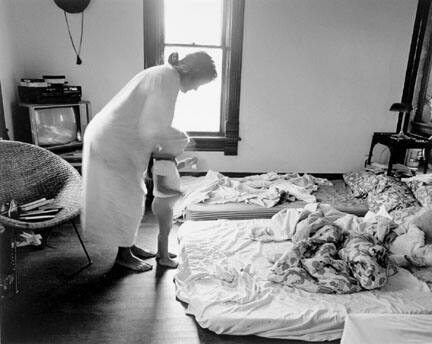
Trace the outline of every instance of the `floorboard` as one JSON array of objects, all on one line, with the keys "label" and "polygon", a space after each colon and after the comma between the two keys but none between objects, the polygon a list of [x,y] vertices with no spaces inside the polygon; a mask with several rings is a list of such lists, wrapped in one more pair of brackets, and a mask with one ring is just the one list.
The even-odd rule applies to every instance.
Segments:
[{"label": "floorboard", "polygon": [[[139,274],[131,273],[113,265],[116,249],[87,235],[85,242],[94,263],[85,269],[86,258],[72,227],[67,225],[53,231],[48,242],[48,246],[41,250],[30,246],[18,248],[19,293],[3,302],[2,306],[1,333],[1,344],[40,343],[117,343],[186,344],[247,344],[293,344],[306,342],[263,338],[252,336],[234,336],[218,335],[199,326],[191,316],[186,315],[184,305],[175,298],[173,279],[175,271],[156,269],[154,259],[148,260],[155,268],[151,271]],[[137,244],[151,248],[156,246],[157,228],[154,216],[149,212],[142,223]],[[170,249],[177,253],[176,227],[170,237]]]}]

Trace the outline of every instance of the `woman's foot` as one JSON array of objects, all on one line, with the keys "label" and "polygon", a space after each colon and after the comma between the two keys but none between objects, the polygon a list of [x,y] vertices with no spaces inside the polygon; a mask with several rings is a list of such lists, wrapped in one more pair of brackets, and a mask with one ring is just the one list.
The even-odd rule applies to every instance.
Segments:
[{"label": "woman's foot", "polygon": [[115,263],[116,264],[125,268],[132,270],[136,272],[143,272],[148,271],[152,269],[152,265],[148,264],[132,254],[132,252],[131,248],[119,248],[119,250],[116,258]]},{"label": "woman's foot", "polygon": [[172,269],[176,269],[178,266],[178,262],[167,257],[168,258],[161,258],[158,256],[156,256],[156,261],[159,266],[166,268]]},{"label": "woman's foot", "polygon": [[133,255],[141,259],[147,259],[151,258],[156,257],[156,252],[151,252],[153,251],[146,250],[137,246],[133,245],[130,249]]}]

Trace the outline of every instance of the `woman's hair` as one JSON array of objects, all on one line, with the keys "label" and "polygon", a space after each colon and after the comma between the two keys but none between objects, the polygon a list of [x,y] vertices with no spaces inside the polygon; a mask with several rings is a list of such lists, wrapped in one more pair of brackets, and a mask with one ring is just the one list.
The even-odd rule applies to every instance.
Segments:
[{"label": "woman's hair", "polygon": [[168,63],[174,67],[178,72],[180,74],[181,78],[186,77],[190,79],[197,80],[203,79],[211,81],[217,77],[217,74],[214,62],[210,55],[203,51],[199,51],[193,53],[187,54],[184,58],[179,60],[178,54],[177,52],[171,53],[168,59]]}]

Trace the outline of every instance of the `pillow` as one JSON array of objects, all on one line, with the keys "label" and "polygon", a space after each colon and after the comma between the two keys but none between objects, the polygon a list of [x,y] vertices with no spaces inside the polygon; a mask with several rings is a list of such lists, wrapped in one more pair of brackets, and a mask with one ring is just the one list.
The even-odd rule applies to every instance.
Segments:
[{"label": "pillow", "polygon": [[419,215],[414,217],[411,221],[411,223],[415,225],[422,230],[425,234],[426,243],[432,242],[432,209],[428,208],[420,214]]},{"label": "pillow", "polygon": [[[418,227],[414,225],[409,225],[407,232],[396,237],[389,245],[390,256],[389,257],[390,261],[398,266],[405,267],[409,267],[411,263],[411,259],[409,259],[412,255],[415,250],[424,246],[425,242],[425,234]],[[417,258],[417,261],[421,262],[421,258]],[[422,254],[420,251],[418,253]]]},{"label": "pillow", "polygon": [[427,207],[432,207],[432,185],[430,184],[425,184],[422,182],[418,180],[414,180],[410,181],[405,182],[416,198],[422,206]]},{"label": "pillow", "polygon": [[374,189],[368,194],[367,202],[370,210],[376,213],[383,204],[388,213],[389,212],[399,209],[415,206],[419,204],[407,185],[401,181],[393,177],[382,175],[376,176],[377,180]]},{"label": "pillow", "polygon": [[353,193],[354,197],[361,198],[365,198],[369,192],[373,190],[377,182],[377,175],[371,172],[365,171],[359,172],[351,172],[343,174],[343,178],[345,182],[349,187]]},{"label": "pillow", "polygon": [[393,210],[391,213],[391,216],[394,222],[399,225],[404,224],[402,225],[407,225],[412,222],[413,219],[421,213],[422,213],[424,208],[423,209],[420,205],[417,205],[409,207],[406,208]]},{"label": "pillow", "polygon": [[411,255],[411,252],[415,249],[421,247],[425,245],[425,236],[424,232],[415,225],[411,225],[406,233],[401,235],[397,236],[394,240],[389,246],[390,253],[400,256]]}]

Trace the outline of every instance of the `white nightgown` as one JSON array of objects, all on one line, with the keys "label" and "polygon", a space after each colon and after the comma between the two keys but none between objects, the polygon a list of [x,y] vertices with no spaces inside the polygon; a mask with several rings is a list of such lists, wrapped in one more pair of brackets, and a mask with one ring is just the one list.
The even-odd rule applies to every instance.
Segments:
[{"label": "white nightgown", "polygon": [[90,122],[85,132],[83,150],[83,192],[81,222],[84,233],[92,233],[119,247],[131,247],[135,242],[138,228],[143,216],[145,196],[147,191],[144,182],[144,177],[151,153],[158,143],[161,134],[172,122],[176,100],[180,86],[180,80],[177,71],[169,65],[151,67],[138,74],[123,87]]}]

